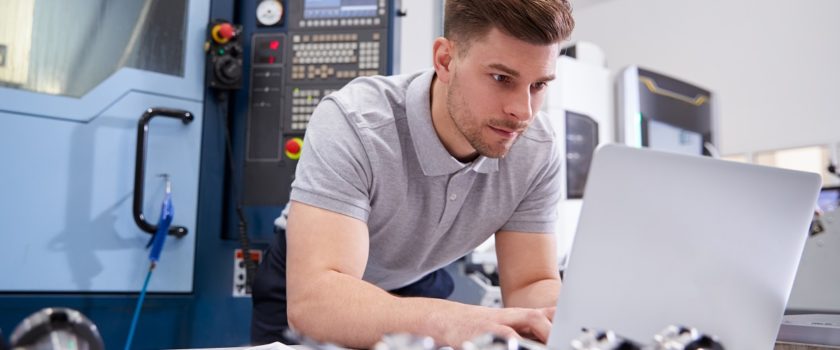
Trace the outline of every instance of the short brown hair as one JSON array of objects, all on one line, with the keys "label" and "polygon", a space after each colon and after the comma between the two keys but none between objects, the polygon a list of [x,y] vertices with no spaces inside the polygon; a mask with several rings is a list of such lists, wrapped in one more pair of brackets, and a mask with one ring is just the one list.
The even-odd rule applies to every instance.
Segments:
[{"label": "short brown hair", "polygon": [[444,20],[444,37],[462,43],[466,50],[475,39],[485,35],[494,27],[518,39],[532,44],[545,45],[556,43],[568,39],[574,26],[574,21],[571,15],[571,6],[567,0],[446,0]]}]

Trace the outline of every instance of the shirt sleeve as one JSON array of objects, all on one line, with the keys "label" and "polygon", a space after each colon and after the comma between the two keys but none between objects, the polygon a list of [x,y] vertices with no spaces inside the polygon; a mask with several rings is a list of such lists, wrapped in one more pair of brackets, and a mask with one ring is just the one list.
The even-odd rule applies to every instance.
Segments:
[{"label": "shirt sleeve", "polygon": [[520,203],[508,221],[501,229],[506,231],[545,233],[553,233],[557,230],[558,216],[558,204],[561,197],[561,164],[560,153],[555,144],[551,143],[552,150],[546,159],[545,164],[538,173],[530,187],[525,197]]},{"label": "shirt sleeve", "polygon": [[367,222],[370,210],[370,163],[357,130],[350,123],[345,113],[333,99],[326,98],[317,106],[310,119],[304,139],[302,152],[297,167],[290,196],[291,200],[331,211]]}]

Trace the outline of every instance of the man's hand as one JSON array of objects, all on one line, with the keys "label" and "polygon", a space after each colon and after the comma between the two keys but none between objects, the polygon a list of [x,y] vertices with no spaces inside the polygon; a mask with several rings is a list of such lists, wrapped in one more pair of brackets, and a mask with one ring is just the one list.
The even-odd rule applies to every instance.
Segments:
[{"label": "man's hand", "polygon": [[550,333],[552,323],[556,307],[547,307],[549,308],[529,309],[523,309],[526,310],[537,310],[548,319],[548,323],[547,328],[538,330],[539,332],[533,329],[529,328],[530,326],[521,329],[517,329],[518,336],[525,338],[538,341],[544,344],[547,343],[548,337]]},{"label": "man's hand", "polygon": [[[505,308],[501,309],[489,308],[477,308],[457,317],[441,320],[434,316],[430,320],[436,328],[433,336],[438,343],[458,347],[466,341],[471,340],[483,334],[490,333],[507,338],[529,338],[543,343],[547,342],[555,307],[537,309],[519,308]],[[441,316],[443,317],[452,316],[451,314]]]}]

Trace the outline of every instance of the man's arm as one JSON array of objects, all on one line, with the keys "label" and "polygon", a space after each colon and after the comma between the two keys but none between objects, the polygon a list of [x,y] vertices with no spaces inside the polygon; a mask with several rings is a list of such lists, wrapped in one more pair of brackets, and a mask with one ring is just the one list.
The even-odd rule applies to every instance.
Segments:
[{"label": "man's arm", "polygon": [[361,279],[368,257],[368,228],[363,221],[297,202],[292,202],[287,231],[287,299],[289,323],[294,329],[313,338],[355,348],[369,348],[386,333],[401,332],[432,336],[438,343],[459,346],[464,341],[484,333],[491,332],[505,336],[515,336],[517,331],[535,334],[538,339],[546,341],[550,330],[550,321],[544,311],[531,309],[495,309],[427,298],[398,298]]},{"label": "man's arm", "polygon": [[561,285],[555,239],[554,234],[516,232],[512,231],[499,231],[495,236],[495,242],[501,289],[505,307],[551,308],[555,306]]}]

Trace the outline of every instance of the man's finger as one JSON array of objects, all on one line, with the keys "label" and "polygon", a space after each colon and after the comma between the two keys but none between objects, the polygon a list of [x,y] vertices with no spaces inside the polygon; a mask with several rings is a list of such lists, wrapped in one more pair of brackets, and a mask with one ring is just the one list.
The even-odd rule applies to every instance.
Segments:
[{"label": "man's finger", "polygon": [[489,332],[493,334],[502,337],[506,339],[514,338],[518,339],[522,337],[512,328],[508,326],[502,325],[495,325]]},{"label": "man's finger", "polygon": [[504,316],[503,323],[512,327],[513,329],[522,334],[530,334],[537,338],[538,341],[546,342],[551,328],[551,323],[543,311],[538,309],[505,309],[509,311]]},{"label": "man's finger", "polygon": [[531,333],[542,343],[546,343],[548,339],[551,329],[551,322],[547,318],[543,318],[535,321],[530,328]]},{"label": "man's finger", "polygon": [[543,308],[541,309],[546,317],[550,320],[549,321],[553,322],[553,317],[555,313],[556,307],[546,307],[548,308]]}]

